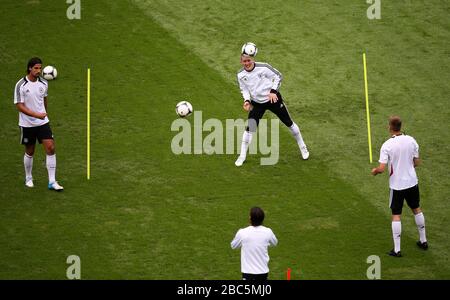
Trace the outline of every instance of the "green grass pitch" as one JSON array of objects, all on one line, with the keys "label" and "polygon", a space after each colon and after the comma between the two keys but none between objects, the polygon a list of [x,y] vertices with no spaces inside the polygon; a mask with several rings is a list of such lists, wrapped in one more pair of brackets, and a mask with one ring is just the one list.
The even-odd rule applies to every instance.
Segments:
[{"label": "green grass pitch", "polygon": [[[272,228],[279,240],[279,245],[270,250],[270,279],[285,279],[287,267],[292,269],[292,279],[366,279],[367,256],[378,255],[381,259],[381,278],[386,279],[450,279],[450,199],[449,160],[450,5],[448,1],[381,1],[381,20],[369,20],[365,14],[369,6],[365,0],[327,1],[255,1],[250,6],[241,1],[161,0],[81,1],[81,20],[70,20],[66,17],[67,1],[2,1],[0,57],[1,65],[0,96],[0,279],[66,279],[67,257],[74,254],[81,257],[81,279],[240,279],[240,252],[231,250],[229,243],[238,229],[247,225],[249,207],[259,205],[266,211],[265,225]],[[239,48],[248,40],[259,45],[258,60],[269,62],[284,74],[281,92],[310,149],[310,160],[302,161],[295,143],[286,127],[280,126],[280,160],[275,166],[259,166],[260,155],[251,155],[242,168],[233,166],[237,155],[173,155],[170,146],[173,135],[169,127],[176,118],[174,107],[178,101],[189,100],[197,111],[203,111],[203,118],[231,119],[246,118],[235,78],[239,65]],[[422,166],[418,169],[422,207],[425,213],[430,250],[425,253],[416,247],[417,232],[411,212],[404,207],[402,243],[403,259],[396,259],[385,255],[392,247],[387,175],[371,177],[368,156],[362,57],[363,52],[367,53],[374,161],[384,140],[388,138],[387,119],[390,114],[402,115],[406,132],[415,137],[421,147]],[[25,72],[27,59],[36,55],[59,70],[59,77],[49,85],[49,116],[55,136],[58,162],[57,178],[66,190],[60,194],[48,191],[43,148],[37,147],[33,172],[36,187],[29,191],[23,184],[23,146],[19,145],[18,115],[12,100],[14,85]],[[91,180],[86,180],[86,68],[92,71],[91,142]]]}]

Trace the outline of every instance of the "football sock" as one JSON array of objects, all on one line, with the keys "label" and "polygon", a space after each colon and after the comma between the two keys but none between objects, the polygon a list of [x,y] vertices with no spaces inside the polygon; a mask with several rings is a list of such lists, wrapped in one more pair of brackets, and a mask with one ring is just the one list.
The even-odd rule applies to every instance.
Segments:
[{"label": "football sock", "polygon": [[54,155],[47,155],[46,158],[46,164],[48,172],[49,179],[49,183],[52,183],[56,181],[55,179],[56,167],[56,154],[52,154]]},{"label": "football sock", "polygon": [[252,133],[246,130],[245,130],[243,134],[242,142],[241,147],[240,157],[241,157],[245,158],[246,156],[247,151],[250,143],[251,143],[252,137]]},{"label": "football sock", "polygon": [[425,231],[425,220],[424,216],[422,212],[419,212],[421,213],[415,215],[415,220],[418,230],[421,244],[427,241]]},{"label": "football sock", "polygon": [[395,252],[399,252],[400,251],[401,233],[401,221],[392,221],[392,231],[394,243],[394,250]]},{"label": "football sock", "polygon": [[25,169],[26,181],[32,179],[32,174],[33,160],[33,156],[29,156],[26,152],[24,155],[24,165]]},{"label": "football sock", "polygon": [[305,145],[299,128],[297,124],[296,123],[292,123],[294,124],[290,127],[289,128],[292,134],[296,140],[298,144],[299,147],[301,147]]}]

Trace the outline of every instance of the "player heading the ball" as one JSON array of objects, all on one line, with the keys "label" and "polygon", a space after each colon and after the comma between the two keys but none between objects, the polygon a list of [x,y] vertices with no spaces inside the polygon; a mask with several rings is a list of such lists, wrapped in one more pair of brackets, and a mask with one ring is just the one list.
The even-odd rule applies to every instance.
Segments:
[{"label": "player heading the ball", "polygon": [[237,78],[242,96],[244,101],[243,107],[248,113],[249,125],[243,133],[240,155],[234,164],[238,167],[242,165],[246,159],[246,154],[253,135],[256,131],[259,121],[263,116],[266,110],[270,110],[287,126],[296,140],[303,159],[305,160],[309,158],[309,152],[301,134],[299,127],[292,119],[288,111],[285,103],[279,91],[283,77],[280,72],[267,63],[255,62],[254,58],[257,54],[258,50],[255,44],[248,42],[242,46],[240,61],[242,67],[237,74]]}]

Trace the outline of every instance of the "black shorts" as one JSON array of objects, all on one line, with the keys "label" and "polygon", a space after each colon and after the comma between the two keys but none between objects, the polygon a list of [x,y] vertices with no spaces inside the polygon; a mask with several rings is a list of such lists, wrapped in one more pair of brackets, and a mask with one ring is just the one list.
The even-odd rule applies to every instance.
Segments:
[{"label": "black shorts", "polygon": [[[261,104],[253,101],[251,102],[252,108],[249,113],[248,118],[250,122],[246,130],[248,131],[255,132],[260,120],[264,114],[267,109],[274,113],[286,126],[290,127],[294,124],[284,103],[281,94],[277,92],[278,101],[275,103],[271,103],[270,101]],[[251,122],[250,120],[255,120]]]},{"label": "black shorts", "polygon": [[254,274],[242,273],[242,279],[245,280],[266,281],[265,280],[269,279],[268,278],[268,273],[260,274]]},{"label": "black shorts", "polygon": [[49,123],[45,124],[40,126],[32,127],[20,127],[21,135],[20,142],[24,145],[32,145],[36,144],[36,138],[41,144],[43,139],[53,139],[53,136]]},{"label": "black shorts", "polygon": [[392,215],[401,215],[404,201],[405,199],[410,209],[416,209],[420,207],[420,197],[418,184],[412,187],[404,190],[396,190],[390,189],[390,207],[392,211]]}]

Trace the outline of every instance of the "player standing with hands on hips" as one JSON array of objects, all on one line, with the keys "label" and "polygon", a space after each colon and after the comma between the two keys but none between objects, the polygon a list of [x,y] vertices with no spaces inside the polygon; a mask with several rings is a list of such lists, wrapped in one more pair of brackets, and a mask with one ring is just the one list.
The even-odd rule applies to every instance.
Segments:
[{"label": "player standing with hands on hips", "polygon": [[257,53],[256,45],[252,43],[247,43],[242,47],[241,58],[240,62],[243,67],[237,74],[237,78],[242,95],[244,100],[243,107],[248,113],[249,125],[244,132],[241,147],[240,155],[234,164],[241,167],[246,158],[246,154],[253,135],[256,131],[259,121],[263,116],[267,109],[273,112],[290,130],[297,142],[303,159],[308,159],[309,153],[301,134],[298,125],[294,123],[289,114],[285,104],[279,91],[282,79],[282,74],[270,65],[266,63],[255,62],[254,58]]},{"label": "player standing with hands on hips", "polygon": [[14,96],[14,103],[19,111],[19,125],[21,132],[21,142],[25,147],[24,161],[25,173],[25,185],[30,188],[34,187],[32,174],[33,162],[33,157],[35,150],[36,138],[43,146],[46,153],[46,165],[48,172],[49,181],[48,186],[49,190],[62,191],[63,187],[59,185],[55,178],[56,170],[56,158],[54,141],[47,114],[47,102],[48,82],[40,76],[42,68],[42,60],[36,57],[30,59],[27,66],[27,75],[18,81],[15,87]]},{"label": "player standing with hands on hips", "polygon": [[390,191],[390,207],[392,211],[392,231],[394,244],[394,248],[388,254],[395,257],[401,257],[400,245],[401,239],[401,216],[404,199],[414,214],[415,220],[418,230],[420,239],[417,243],[418,247],[424,250],[428,250],[428,245],[425,232],[425,219],[420,206],[420,199],[418,183],[418,179],[414,168],[419,165],[419,146],[413,137],[406,135],[401,132],[401,127],[402,123],[400,117],[396,116],[392,116],[389,120],[389,130],[392,137],[382,145],[380,152],[379,166],[371,171],[372,175],[376,175],[384,172],[388,163]]}]

